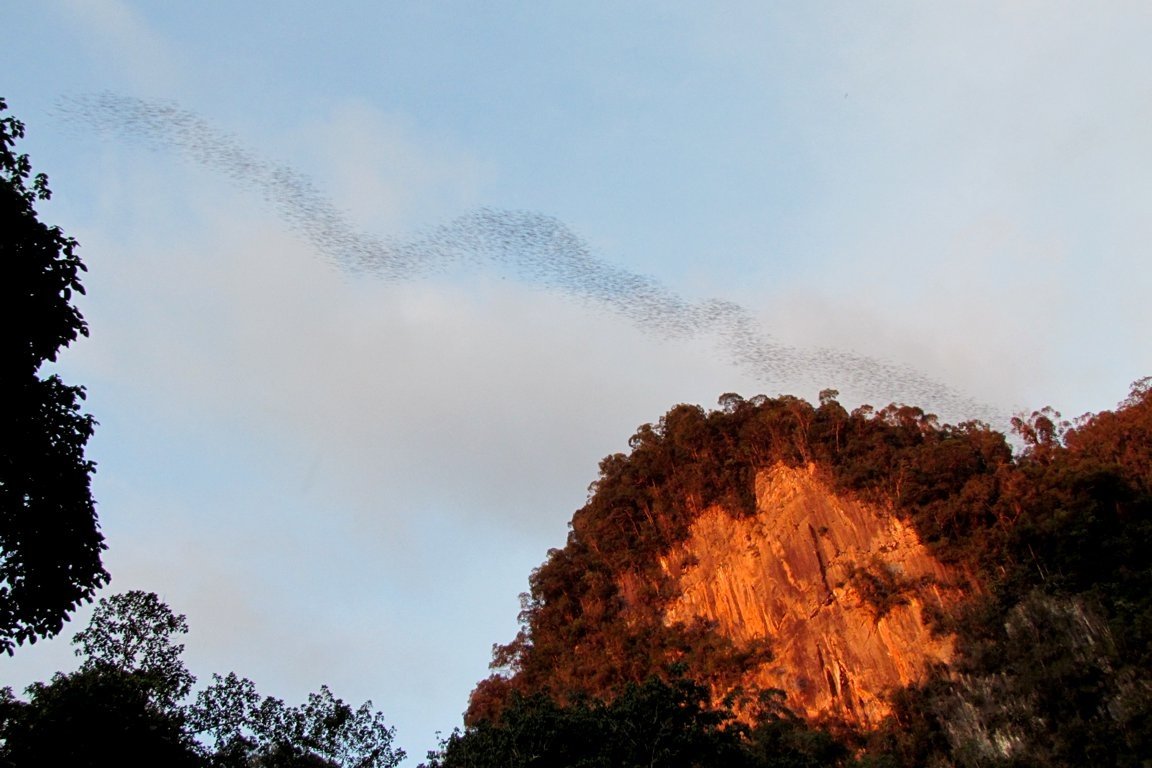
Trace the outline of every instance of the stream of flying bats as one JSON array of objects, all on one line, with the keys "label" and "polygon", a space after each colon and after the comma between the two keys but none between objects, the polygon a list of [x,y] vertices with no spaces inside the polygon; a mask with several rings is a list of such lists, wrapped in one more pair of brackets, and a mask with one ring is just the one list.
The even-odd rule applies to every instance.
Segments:
[{"label": "stream of flying bats", "polygon": [[172,104],[107,93],[61,99],[58,112],[67,120],[101,133],[136,141],[159,151],[174,150],[242,187],[259,192],[293,231],[332,265],[354,276],[368,276],[387,281],[413,281],[464,267],[504,269],[528,285],[556,292],[622,316],[649,335],[670,340],[702,336],[713,339],[719,354],[766,387],[802,380],[843,388],[881,405],[891,400],[919,405],[953,418],[978,418],[996,426],[1007,421],[1004,415],[906,366],[851,352],[825,348],[801,348],[774,341],[744,306],[723,299],[688,300],[651,278],[622,269],[595,256],[581,237],[557,218],[534,211],[481,208],[407,238],[380,237],[360,230],[305,176],[290,167],[268,161],[198,115]]}]

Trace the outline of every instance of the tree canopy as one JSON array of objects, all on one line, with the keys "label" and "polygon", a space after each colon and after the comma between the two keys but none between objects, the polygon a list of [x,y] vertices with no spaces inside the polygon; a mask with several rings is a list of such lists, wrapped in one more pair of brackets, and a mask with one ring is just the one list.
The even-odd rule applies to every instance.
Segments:
[{"label": "tree canopy", "polygon": [[[686,536],[697,514],[715,506],[736,517],[755,513],[755,478],[758,470],[779,464],[811,467],[830,490],[872,503],[910,524],[933,555],[967,580],[963,599],[925,614],[935,630],[955,637],[956,658],[948,668],[934,669],[922,683],[893,692],[894,715],[877,733],[846,736],[868,766],[1145,765],[1152,748],[1152,688],[1146,681],[1152,649],[1152,380],[1137,381],[1118,409],[1067,421],[1049,407],[1013,421],[1021,449],[1014,453],[1007,436],[975,421],[951,426],[910,405],[844,410],[831,389],[821,393],[818,406],[796,398],[722,396],[717,411],[679,404],[654,424],[641,425],[630,442],[630,453],[606,457],[585,506],[574,514],[566,547],[555,549],[531,576],[516,639],[494,649],[493,674],[474,689],[463,734],[447,745],[446,760],[468,754],[464,741],[486,742],[521,716],[524,705],[542,696],[564,715],[579,716],[586,700],[611,703],[625,688],[653,677],[669,681],[671,668],[682,663],[693,680],[723,695],[738,683],[743,666],[770,658],[771,647],[737,646],[706,624],[667,624],[662,609],[675,591],[659,559]],[[901,599],[901,585],[891,574],[860,572],[855,587],[878,618]],[[830,735],[784,718],[792,738],[818,741]]]},{"label": "tree canopy", "polygon": [[74,240],[39,220],[34,204],[51,198],[46,175],[33,175],[28,155],[16,152],[15,143],[24,136],[24,124],[4,113],[8,105],[0,98],[0,375],[0,650],[11,654],[15,645],[60,633],[67,615],[110,579],[100,560],[104,546],[89,485],[95,464],[85,458],[85,448],[96,422],[79,407],[86,394],[82,387],[65,384],[58,375],[41,375],[44,364],[56,361],[60,350],[89,330],[72,299],[83,291],[79,276],[84,269]]},{"label": "tree canopy", "polygon": [[34,765],[103,766],[130,764],[185,766],[192,768],[394,768],[404,757],[404,751],[393,746],[394,732],[368,701],[354,709],[323,686],[300,706],[290,706],[273,697],[261,697],[252,682],[233,673],[212,676],[213,682],[188,702],[195,680],[181,658],[184,646],[175,641],[189,630],[184,616],[175,613],[153,593],[132,591],[101,600],[87,628],[74,636],[73,643],[82,662],[78,671],[57,673],[49,683],[37,682],[27,688],[28,701],[19,700],[10,689],[0,690],[0,768]]},{"label": "tree canopy", "polygon": [[775,707],[768,701],[755,728],[740,723],[728,707],[713,705],[707,688],[679,675],[678,667],[667,680],[656,677],[623,686],[610,702],[580,696],[562,705],[546,695],[513,696],[498,720],[484,720],[450,736],[429,757],[428,768],[527,768],[531,767],[580,768],[831,768],[850,765],[849,751],[826,734],[812,731],[802,722]]}]

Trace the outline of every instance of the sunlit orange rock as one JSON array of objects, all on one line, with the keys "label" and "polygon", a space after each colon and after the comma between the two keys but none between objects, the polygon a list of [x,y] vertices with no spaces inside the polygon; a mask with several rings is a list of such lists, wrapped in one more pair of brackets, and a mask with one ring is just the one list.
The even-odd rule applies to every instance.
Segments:
[{"label": "sunlit orange rock", "polygon": [[718,507],[706,510],[693,522],[689,539],[674,548],[660,563],[678,587],[665,613],[666,623],[689,622],[698,616],[715,623],[716,630],[738,642],[768,638],[775,656],[771,662],[745,672],[744,685],[785,690],[790,709],[809,718],[832,717],[859,725],[873,725],[890,711],[885,692],[921,679],[928,665],[951,661],[952,638],[933,636],[925,618],[926,608],[949,606],[959,596],[955,576],[934,559],[919,541],[914,531],[886,510],[833,494],[818,480],[815,469],[797,469],[779,466],[760,472],[756,482],[757,512],[741,519]]}]

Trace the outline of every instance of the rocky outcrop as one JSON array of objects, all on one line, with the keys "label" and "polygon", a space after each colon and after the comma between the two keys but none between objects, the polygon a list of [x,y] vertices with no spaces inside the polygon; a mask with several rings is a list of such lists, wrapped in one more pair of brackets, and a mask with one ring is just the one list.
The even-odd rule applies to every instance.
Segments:
[{"label": "rocky outcrop", "polygon": [[932,635],[925,611],[949,605],[959,594],[952,574],[931,556],[912,529],[886,510],[833,494],[817,477],[815,468],[799,469],[780,465],[757,474],[755,515],[739,518],[716,506],[702,512],[692,525],[689,537],[661,559],[661,566],[677,587],[664,615],[666,624],[703,619],[737,643],[768,639],[773,652],[773,661],[747,671],[744,685],[786,690],[788,707],[809,718],[833,717],[864,726],[875,724],[890,711],[885,692],[921,679],[929,664],[950,662],[953,651],[951,638]]}]

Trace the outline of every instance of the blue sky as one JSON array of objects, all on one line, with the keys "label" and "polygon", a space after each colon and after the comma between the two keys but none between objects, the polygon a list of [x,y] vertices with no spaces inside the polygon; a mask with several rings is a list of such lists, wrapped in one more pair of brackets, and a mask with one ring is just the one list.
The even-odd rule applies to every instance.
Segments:
[{"label": "blue sky", "polygon": [[[188,662],[198,676],[236,669],[265,691],[294,701],[325,682],[347,700],[374,699],[414,757],[457,724],[472,684],[484,675],[491,645],[514,636],[518,595],[550,546],[559,546],[603,455],[626,448],[630,433],[680,401],[713,405],[721,392],[814,395],[826,385],[841,388],[846,404],[916,400],[950,418],[1004,418],[1049,403],[1069,416],[1113,406],[1152,365],[1152,277],[1145,250],[1152,237],[1152,14],[1144,3],[670,3],[215,3],[43,0],[1,7],[0,92],[30,132],[23,146],[57,193],[41,214],[82,242],[92,336],[64,355],[63,374],[85,385],[100,427],[91,449],[114,589],[152,588],[189,617]],[[97,130],[60,101],[101,92],[178,105],[261,158],[303,173],[362,236],[402,243],[478,209],[534,211],[561,220],[601,263],[651,279],[690,304],[717,297],[740,305],[790,365],[769,374],[744,366],[709,332],[677,338],[638,325],[616,310],[482,260],[411,280],[352,274],[319,253],[257,186],[238,184],[175,147]],[[41,644],[0,662],[0,681],[19,686],[69,664],[67,642]],[[853,359],[874,373],[851,380]]]}]

